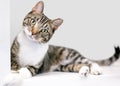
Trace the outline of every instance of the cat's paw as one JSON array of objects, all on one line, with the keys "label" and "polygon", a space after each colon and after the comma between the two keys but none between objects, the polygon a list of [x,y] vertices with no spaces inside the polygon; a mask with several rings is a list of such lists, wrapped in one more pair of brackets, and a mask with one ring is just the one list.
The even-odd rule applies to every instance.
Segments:
[{"label": "cat's paw", "polygon": [[22,79],[20,75],[18,74],[20,73],[14,73],[16,72],[12,73],[6,76],[3,81],[3,86],[20,86],[22,81]]},{"label": "cat's paw", "polygon": [[5,78],[3,81],[3,86],[20,86],[22,83],[23,79],[29,78],[33,76],[31,75],[30,71],[26,68],[21,68],[21,69],[15,72],[13,72],[7,76]]},{"label": "cat's paw", "polygon": [[88,66],[84,66],[80,68],[79,73],[81,76],[86,77],[88,76],[89,72],[89,67]]},{"label": "cat's paw", "polygon": [[90,70],[91,70],[90,73],[94,75],[101,75],[102,73],[102,71],[99,65],[95,63],[91,65]]}]

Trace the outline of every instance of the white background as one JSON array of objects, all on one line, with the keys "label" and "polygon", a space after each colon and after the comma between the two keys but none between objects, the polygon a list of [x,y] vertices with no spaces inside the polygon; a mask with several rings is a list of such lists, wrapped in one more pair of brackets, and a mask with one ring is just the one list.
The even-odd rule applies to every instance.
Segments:
[{"label": "white background", "polygon": [[9,55],[10,44],[9,46],[10,42],[9,44],[10,40],[10,27],[9,23],[10,19],[9,15],[10,15],[9,11],[10,7],[9,9],[9,4],[8,0],[2,0],[0,3],[0,86],[1,86],[1,84],[3,77],[5,77],[8,73],[10,69],[9,70],[10,66],[9,68],[10,60],[9,62],[10,56],[9,57],[10,53]]},{"label": "white background", "polygon": [[[84,56],[97,59],[98,58],[106,58],[110,56],[114,53],[113,47],[115,46],[113,45],[120,45],[120,30],[119,32],[120,26],[120,1],[118,0],[51,0],[43,0],[45,5],[45,9],[44,12],[49,18],[54,19],[59,17],[63,19],[64,21],[62,25],[56,32],[50,42],[51,44],[60,45],[73,48],[77,50],[83,54]],[[11,36],[11,43],[15,36],[22,28],[22,23],[23,19],[25,16],[39,0],[12,0],[11,3],[11,28],[10,32]]]},{"label": "white background", "polygon": [[[44,12],[49,18],[54,19],[58,17],[63,18],[64,22],[61,27],[57,30],[54,36],[50,42],[52,44],[65,46],[73,48],[81,52],[84,56],[93,58],[97,59],[98,58],[104,58],[110,56],[114,52],[113,50],[113,46],[117,44],[120,45],[120,30],[119,32],[120,26],[120,1],[118,0],[43,0],[45,4],[45,10]],[[9,53],[10,45],[15,36],[22,28],[22,21],[24,17],[32,8],[39,0],[11,0],[10,5],[9,7],[9,3],[8,0],[2,0],[0,4],[0,11],[1,9],[0,16],[0,72],[0,80],[8,73],[10,61],[9,57]],[[11,39],[11,40],[8,39],[12,38]]]}]

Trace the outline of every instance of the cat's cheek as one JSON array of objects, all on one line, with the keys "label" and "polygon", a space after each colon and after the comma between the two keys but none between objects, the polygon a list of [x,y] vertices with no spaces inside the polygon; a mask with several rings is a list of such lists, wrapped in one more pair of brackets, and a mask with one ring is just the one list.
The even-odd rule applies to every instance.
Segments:
[{"label": "cat's cheek", "polygon": [[29,31],[28,28],[29,27],[24,27],[24,31],[27,35],[31,36],[32,34],[33,33]]},{"label": "cat's cheek", "polygon": [[44,42],[43,41],[43,39],[41,38],[37,38],[39,39],[35,39],[40,43]]}]

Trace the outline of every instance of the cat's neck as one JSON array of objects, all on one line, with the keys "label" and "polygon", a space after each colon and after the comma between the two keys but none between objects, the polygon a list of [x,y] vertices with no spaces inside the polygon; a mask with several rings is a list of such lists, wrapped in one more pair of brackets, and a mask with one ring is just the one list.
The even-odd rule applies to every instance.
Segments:
[{"label": "cat's neck", "polygon": [[48,43],[43,43],[45,44],[41,43],[40,43],[31,39],[26,35],[24,31],[21,31],[18,36],[17,39],[17,40],[20,44],[24,46],[25,44],[25,46],[36,47],[34,46],[38,47],[39,46],[44,47],[48,47]]},{"label": "cat's neck", "polygon": [[20,44],[19,52],[18,56],[21,57],[19,59],[21,67],[22,66],[31,65],[35,65],[39,63],[39,62],[43,60],[44,57],[47,52],[48,48],[49,47],[47,43],[43,44],[41,44],[37,42],[33,41],[26,37],[26,34],[24,32],[20,32],[17,38],[18,43]]},{"label": "cat's neck", "polygon": [[24,31],[24,30],[20,32],[17,37],[19,42],[24,42],[26,44],[27,42],[28,45],[32,43],[32,44],[43,45],[48,45],[48,43],[40,43],[30,38]]}]

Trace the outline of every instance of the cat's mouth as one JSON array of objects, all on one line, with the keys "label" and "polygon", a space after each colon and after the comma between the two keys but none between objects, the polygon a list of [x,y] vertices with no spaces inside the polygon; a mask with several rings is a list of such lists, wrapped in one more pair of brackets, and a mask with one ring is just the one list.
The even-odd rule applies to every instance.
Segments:
[{"label": "cat's mouth", "polygon": [[27,35],[32,36],[39,34],[39,32],[40,32],[38,28],[36,28],[24,27],[24,31]]},{"label": "cat's mouth", "polygon": [[36,35],[30,35],[28,36],[30,40],[41,43],[43,42],[43,38],[41,38]]},{"label": "cat's mouth", "polygon": [[30,32],[26,27],[24,30],[24,31],[26,34],[26,35],[28,38],[29,39],[32,41],[38,42],[41,43],[43,42],[43,38],[40,37],[40,33],[32,34],[31,30]]}]

